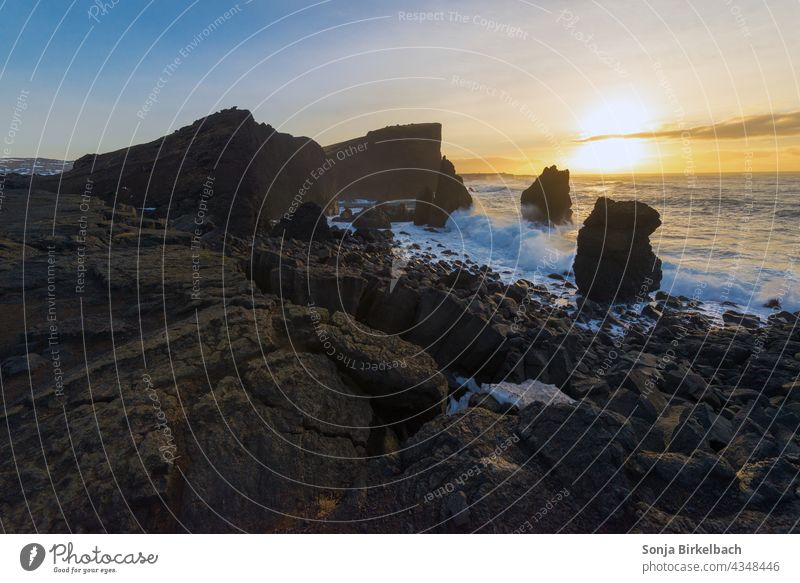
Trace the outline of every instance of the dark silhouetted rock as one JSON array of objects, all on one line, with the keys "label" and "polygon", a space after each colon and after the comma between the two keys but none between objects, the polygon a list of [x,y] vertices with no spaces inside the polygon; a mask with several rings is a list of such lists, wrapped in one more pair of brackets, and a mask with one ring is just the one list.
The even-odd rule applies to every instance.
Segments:
[{"label": "dark silhouetted rock", "polygon": [[434,198],[433,190],[427,186],[418,197],[415,207],[414,218],[414,224],[418,226],[428,225]]},{"label": "dark silhouetted rock", "polygon": [[48,190],[75,193],[89,192],[109,203],[123,203],[139,208],[155,208],[155,216],[179,217],[186,214],[212,220],[233,234],[246,238],[253,237],[257,223],[294,212],[299,203],[312,201],[324,208],[333,200],[333,189],[329,174],[325,171],[326,157],[321,147],[311,139],[278,132],[268,125],[256,122],[249,111],[232,108],[210,115],[157,140],[104,154],[89,154],[76,160],[72,169],[60,176],[37,176],[34,180],[35,187]]},{"label": "dark silhouetted rock", "polygon": [[405,200],[400,201],[383,203],[380,207],[392,223],[397,222],[409,222],[414,220],[414,214],[415,206],[411,201]]},{"label": "dark silhouetted rock", "polygon": [[380,207],[374,207],[363,210],[353,221],[352,226],[358,229],[364,229],[368,230],[373,229],[387,229],[391,228],[391,221],[385,212]]},{"label": "dark silhouetted rock", "polygon": [[334,161],[331,171],[340,197],[344,199],[363,198],[382,201],[402,199],[412,199],[425,188],[436,188],[441,156],[441,123],[422,123],[418,124],[397,125],[371,131],[364,136],[324,147],[327,158]]},{"label": "dark silhouetted rock", "polygon": [[579,292],[593,300],[602,302],[645,301],[649,293],[659,289],[662,275],[661,261],[653,252],[648,237],[661,223],[658,211],[643,203],[636,201],[617,201],[601,196],[578,234],[577,252],[573,268]]},{"label": "dark silhouetted rock", "polygon": [[271,235],[275,237],[285,236],[286,238],[304,241],[325,241],[331,238],[330,229],[323,211],[320,206],[312,202],[306,202],[299,206],[294,213],[286,213],[272,230]]},{"label": "dark silhouetted rock", "polygon": [[[457,210],[470,208],[472,204],[472,198],[464,184],[462,178],[456,174],[454,165],[444,156],[441,161],[438,183],[432,202],[421,199],[418,203],[419,214],[415,218],[415,224],[426,224],[432,227],[444,227],[451,213]],[[428,197],[428,192],[423,192],[423,197]]]},{"label": "dark silhouetted rock", "polygon": [[749,329],[758,329],[762,322],[758,316],[750,314],[743,314],[732,310],[728,310],[722,314],[722,318],[726,325],[739,325]]},{"label": "dark silhouetted rock", "polygon": [[549,167],[545,167],[540,176],[521,194],[521,203],[523,212],[528,219],[552,224],[563,224],[571,221],[572,215],[572,200],[570,196],[569,169],[561,171],[554,165]]}]

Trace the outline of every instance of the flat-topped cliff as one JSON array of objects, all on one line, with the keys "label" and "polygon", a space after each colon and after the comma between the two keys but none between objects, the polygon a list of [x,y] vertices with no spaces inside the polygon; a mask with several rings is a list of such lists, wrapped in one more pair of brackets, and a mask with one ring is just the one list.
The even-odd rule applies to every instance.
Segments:
[{"label": "flat-topped cliff", "polygon": [[325,154],[335,161],[331,172],[340,198],[364,198],[376,200],[414,199],[427,188],[435,190],[438,183],[441,160],[441,141],[442,127],[440,123],[420,123],[392,126],[370,131],[366,135],[324,147]]}]

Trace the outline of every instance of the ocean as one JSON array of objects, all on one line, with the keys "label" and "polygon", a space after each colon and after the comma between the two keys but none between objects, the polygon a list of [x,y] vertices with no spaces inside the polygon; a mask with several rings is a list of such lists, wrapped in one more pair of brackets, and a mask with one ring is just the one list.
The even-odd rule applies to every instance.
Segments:
[{"label": "ocean", "polygon": [[549,275],[558,274],[573,282],[571,268],[575,252],[577,231],[600,195],[619,200],[639,200],[659,210],[663,224],[651,237],[652,247],[663,263],[662,290],[701,301],[706,312],[716,316],[728,308],[767,317],[773,310],[764,304],[777,298],[784,310],[800,311],[796,264],[800,247],[800,174],[725,174],[687,176],[572,176],[574,224],[551,229],[522,219],[519,200],[521,192],[531,184],[535,176],[495,175],[467,175],[463,177],[476,202],[472,210],[455,212],[444,229],[434,233],[406,222],[392,227],[402,248],[412,256],[427,253],[446,260],[467,257],[500,273],[506,282],[522,278],[547,287],[567,300],[574,300],[575,291]]}]

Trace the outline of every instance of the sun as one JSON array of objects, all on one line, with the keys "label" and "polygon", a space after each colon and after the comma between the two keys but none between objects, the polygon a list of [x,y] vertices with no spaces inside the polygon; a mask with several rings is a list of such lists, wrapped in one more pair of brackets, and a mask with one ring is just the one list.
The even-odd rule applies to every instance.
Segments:
[{"label": "sun", "polygon": [[603,101],[581,117],[579,130],[584,138],[596,136],[609,136],[627,134],[647,131],[652,128],[652,114],[641,102],[623,98],[616,98]]},{"label": "sun", "polygon": [[581,140],[596,138],[591,141],[584,141],[577,146],[570,160],[571,167],[577,170],[604,172],[618,172],[635,170],[648,155],[650,148],[646,140],[641,139],[614,137],[623,135],[649,131],[653,127],[651,114],[642,103],[625,99],[617,99],[608,101],[593,109],[580,120],[580,134]]},{"label": "sun", "polygon": [[581,144],[571,156],[570,167],[576,170],[603,172],[625,172],[635,170],[648,155],[649,147],[643,140],[614,138],[615,139],[600,140]]}]

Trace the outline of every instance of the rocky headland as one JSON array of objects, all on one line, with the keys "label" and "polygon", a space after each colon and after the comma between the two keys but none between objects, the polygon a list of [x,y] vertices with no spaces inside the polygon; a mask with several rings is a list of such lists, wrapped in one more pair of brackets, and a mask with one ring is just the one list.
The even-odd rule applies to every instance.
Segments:
[{"label": "rocky headland", "polygon": [[100,198],[110,206],[120,202],[137,209],[149,209],[152,216],[183,222],[189,231],[197,219],[207,231],[215,228],[245,238],[252,238],[256,230],[307,201],[315,202],[325,208],[335,200],[334,183],[325,171],[329,165],[323,148],[311,139],[278,132],[269,125],[256,122],[249,111],[232,108],[215,113],[151,142],[103,154],[88,154],[74,161],[72,169],[60,175],[21,177],[15,179],[16,186],[58,192],[84,194]]},{"label": "rocky headland", "polygon": [[391,126],[369,132],[363,136],[324,147],[325,155],[336,161],[331,174],[336,185],[338,196],[343,199],[354,198],[382,201],[404,199],[414,199],[427,188],[436,189],[441,158],[441,146],[442,126],[438,123],[421,123]]}]

